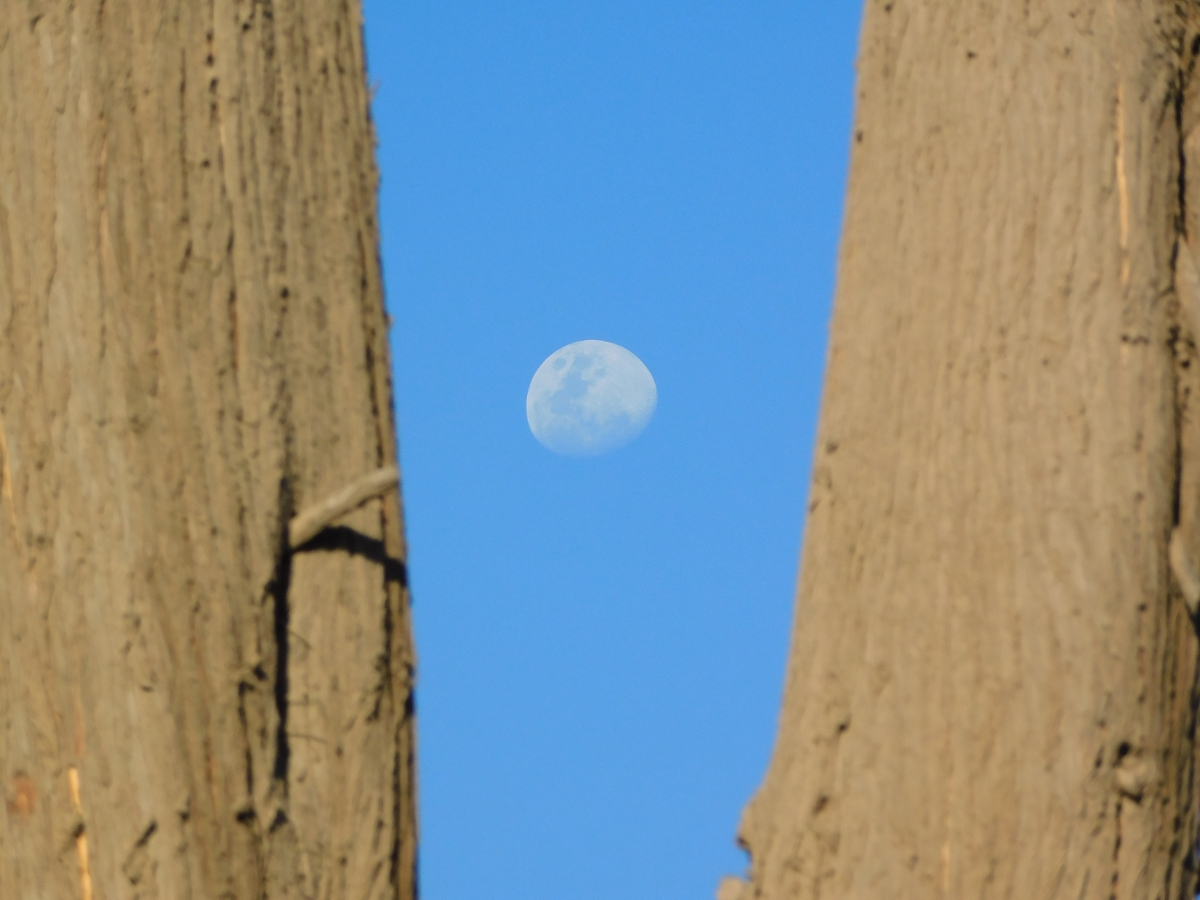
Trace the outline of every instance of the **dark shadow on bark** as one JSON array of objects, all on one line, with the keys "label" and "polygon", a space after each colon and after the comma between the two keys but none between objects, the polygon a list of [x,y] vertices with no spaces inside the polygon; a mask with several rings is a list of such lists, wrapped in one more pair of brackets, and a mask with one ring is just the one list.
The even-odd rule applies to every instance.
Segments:
[{"label": "dark shadow on bark", "polygon": [[341,551],[368,559],[383,566],[385,579],[390,582],[397,582],[407,589],[407,571],[404,562],[388,555],[383,542],[346,526],[330,526],[293,551],[299,553]]},{"label": "dark shadow on bark", "polygon": [[266,592],[272,598],[276,659],[274,685],[275,702],[279,719],[276,736],[276,750],[273,768],[273,778],[281,784],[286,795],[290,747],[287,739],[289,635],[290,608],[288,595],[292,573],[292,555],[288,549],[287,523],[294,513],[294,501],[290,479],[283,478],[280,485],[279,508],[281,512],[279,542],[275,572]]}]

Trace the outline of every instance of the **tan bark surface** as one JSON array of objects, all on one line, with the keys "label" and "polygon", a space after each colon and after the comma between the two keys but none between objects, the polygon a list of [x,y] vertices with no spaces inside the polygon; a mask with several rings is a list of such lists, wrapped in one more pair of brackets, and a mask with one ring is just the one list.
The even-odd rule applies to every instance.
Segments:
[{"label": "tan bark surface", "polygon": [[1195,63],[1196,6],[1166,2],[868,0],[861,39],[856,120],[838,284],[783,710],[773,762],[739,829],[752,857],[750,886],[724,883],[723,898],[1177,898],[1195,895],[1197,638],[1168,565],[1168,538],[1178,525],[1194,560],[1200,455],[1195,404],[1194,296],[1176,295],[1176,239],[1200,207],[1187,174],[1200,172],[1200,157],[1181,153],[1200,105],[1194,86],[1180,94]]},{"label": "tan bark surface", "polygon": [[415,823],[410,641],[401,508],[396,491],[366,503],[291,555],[286,530],[292,515],[396,459],[386,327],[377,255],[376,182],[357,0],[17,0],[0,4],[0,788],[0,898],[410,898],[414,892]]}]

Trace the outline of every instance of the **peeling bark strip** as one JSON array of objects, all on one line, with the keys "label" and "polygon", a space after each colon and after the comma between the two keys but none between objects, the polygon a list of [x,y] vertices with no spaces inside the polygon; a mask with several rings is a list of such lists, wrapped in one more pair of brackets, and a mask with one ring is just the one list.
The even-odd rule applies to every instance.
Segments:
[{"label": "peeling bark strip", "polygon": [[303,511],[291,520],[289,527],[289,540],[291,548],[297,548],[306,543],[343,515],[399,485],[399,470],[392,465],[372,472]]},{"label": "peeling bark strip", "polygon": [[84,900],[92,900],[93,891],[90,870],[86,829],[81,801],[78,769],[72,766],[67,769],[69,791],[73,810],[78,822],[72,830],[78,858],[79,869],[80,897]]},{"label": "peeling bark strip", "polygon": [[1175,900],[1196,895],[1197,788],[1195,779],[1198,639],[1188,608],[1200,605],[1200,274],[1200,177],[1200,5],[1162,0],[1032,0],[1024,3],[868,0],[861,38],[855,133],[823,403],[779,735],[766,779],[744,814],[739,836],[751,855],[749,883],[724,882],[720,896],[780,900],[959,897]]},{"label": "peeling bark strip", "polygon": [[[377,253],[376,179],[358,0],[30,0],[0,4],[0,771],[0,898],[362,898],[409,900],[415,896],[416,828],[412,650],[400,500],[387,334]],[[296,519],[329,525],[298,554],[288,526]],[[333,503],[349,474],[372,473],[371,487]]]}]

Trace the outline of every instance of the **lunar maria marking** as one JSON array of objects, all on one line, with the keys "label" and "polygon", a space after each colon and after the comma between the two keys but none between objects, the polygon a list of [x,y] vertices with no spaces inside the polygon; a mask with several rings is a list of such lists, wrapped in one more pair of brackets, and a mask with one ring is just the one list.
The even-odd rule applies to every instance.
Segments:
[{"label": "lunar maria marking", "polygon": [[591,456],[603,454],[627,444],[643,431],[654,414],[657,404],[657,388],[651,373],[638,357],[621,346],[606,341],[586,340],[567,345],[548,357],[535,372],[527,394],[526,409],[530,429],[539,442],[556,453],[574,456]]}]

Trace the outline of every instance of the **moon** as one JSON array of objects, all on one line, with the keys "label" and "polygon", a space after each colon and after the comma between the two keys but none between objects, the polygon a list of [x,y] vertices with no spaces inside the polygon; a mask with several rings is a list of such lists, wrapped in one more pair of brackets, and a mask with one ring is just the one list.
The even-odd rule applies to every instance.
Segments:
[{"label": "moon", "polygon": [[551,451],[568,456],[595,456],[609,452],[629,443],[645,429],[655,412],[658,398],[656,384],[649,370],[636,355],[619,345],[599,340],[583,340],[563,347],[544,360],[533,376],[526,399],[526,410],[529,426],[536,439]]}]

